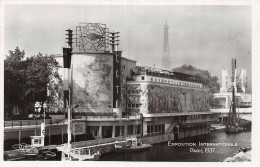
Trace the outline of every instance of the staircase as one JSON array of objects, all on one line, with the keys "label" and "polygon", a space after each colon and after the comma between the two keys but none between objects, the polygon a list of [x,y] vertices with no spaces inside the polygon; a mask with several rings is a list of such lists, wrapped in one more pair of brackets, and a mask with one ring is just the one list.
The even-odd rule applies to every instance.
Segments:
[{"label": "staircase", "polygon": [[171,123],[171,125],[166,129],[165,133],[168,134],[170,133],[173,128],[178,124],[175,123]]}]

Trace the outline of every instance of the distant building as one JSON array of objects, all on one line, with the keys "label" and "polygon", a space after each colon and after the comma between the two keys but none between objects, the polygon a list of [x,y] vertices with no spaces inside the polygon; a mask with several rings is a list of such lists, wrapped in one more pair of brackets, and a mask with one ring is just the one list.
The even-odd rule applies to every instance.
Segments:
[{"label": "distant building", "polygon": [[[247,93],[246,89],[247,87],[246,74],[246,70],[244,69],[243,68],[238,76],[236,70],[235,73],[236,78],[234,82],[235,84],[234,88],[235,92],[235,98],[237,107],[242,108],[251,107],[252,105],[252,97],[251,93]],[[214,98],[215,106],[214,104],[213,108],[229,108],[231,104],[232,98],[232,93],[231,80],[228,74],[227,70],[222,70],[222,78],[220,92],[215,94],[214,93]]]}]

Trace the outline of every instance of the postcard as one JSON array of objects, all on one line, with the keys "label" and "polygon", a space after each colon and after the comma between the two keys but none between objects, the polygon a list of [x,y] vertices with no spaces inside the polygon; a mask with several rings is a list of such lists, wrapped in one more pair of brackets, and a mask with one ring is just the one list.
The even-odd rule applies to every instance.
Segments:
[{"label": "postcard", "polygon": [[2,5],[2,60],[3,70],[1,79],[4,86],[2,90],[3,99],[1,105],[3,110],[2,119],[2,163],[9,166],[57,164],[68,165],[75,164],[69,161],[88,161],[79,164],[119,166],[141,164],[147,166],[163,165],[168,166],[207,165],[209,161],[213,165],[237,165],[258,166],[257,157],[259,145],[257,139],[259,134],[257,128],[258,117],[259,77],[258,66],[260,20],[258,15],[259,3],[251,1],[216,2],[212,1],[200,2],[171,2],[165,1],[139,2],[121,1],[115,2],[59,1],[4,1]]}]

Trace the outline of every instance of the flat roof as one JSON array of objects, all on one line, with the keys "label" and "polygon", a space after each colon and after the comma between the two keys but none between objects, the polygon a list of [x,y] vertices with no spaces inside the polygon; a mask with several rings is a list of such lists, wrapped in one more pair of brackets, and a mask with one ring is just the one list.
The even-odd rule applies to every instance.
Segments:
[{"label": "flat roof", "polygon": [[130,61],[137,62],[137,61],[129,58],[123,57],[120,58]]}]

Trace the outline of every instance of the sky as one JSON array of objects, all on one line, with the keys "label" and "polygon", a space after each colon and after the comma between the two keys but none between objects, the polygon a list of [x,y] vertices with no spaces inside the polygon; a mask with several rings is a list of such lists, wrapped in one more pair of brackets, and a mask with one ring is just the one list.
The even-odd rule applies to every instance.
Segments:
[{"label": "sky", "polygon": [[14,50],[16,46],[25,51],[27,57],[38,53],[49,54],[62,54],[62,47],[66,47],[65,38],[65,30],[69,28],[75,30],[80,22],[91,23],[101,23],[106,24],[110,31],[120,31],[120,41],[119,50],[123,51],[122,55],[128,58],[137,60],[139,64],[161,68],[163,52],[163,27],[167,21],[169,28],[169,51],[171,60],[172,68],[180,66],[184,64],[191,65],[201,69],[210,70],[211,74],[220,77],[222,69],[227,69],[231,74],[231,58],[236,58],[238,73],[242,68],[246,69],[249,85],[249,92],[251,91],[252,69],[252,41],[252,15],[250,6],[194,6],[190,5],[180,6],[141,6],[127,5],[121,6],[113,5],[6,5],[4,15],[4,50],[6,55],[9,50]]}]

